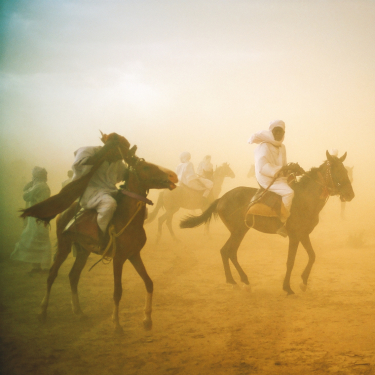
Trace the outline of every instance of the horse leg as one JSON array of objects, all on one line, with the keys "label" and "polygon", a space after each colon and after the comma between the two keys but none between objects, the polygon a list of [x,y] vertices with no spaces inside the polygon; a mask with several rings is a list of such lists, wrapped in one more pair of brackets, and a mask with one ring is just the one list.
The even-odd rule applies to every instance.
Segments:
[{"label": "horse leg", "polygon": [[144,328],[147,330],[151,330],[152,326],[152,321],[151,317],[152,309],[153,284],[153,283],[146,270],[139,252],[137,254],[130,258],[129,259],[135,269],[143,280],[144,281],[147,293],[146,296],[146,301],[144,313],[145,313],[145,317],[143,321]]},{"label": "horse leg", "polygon": [[156,242],[158,243],[161,237],[162,233],[162,227],[167,218],[168,213],[166,212],[158,218],[158,227],[157,240]]},{"label": "horse leg", "polygon": [[242,233],[240,232],[232,232],[229,238],[220,251],[221,253],[225,274],[227,283],[235,285],[237,284],[233,278],[230,268],[229,262],[229,258],[231,258],[232,262],[235,266],[240,275],[241,279],[245,284],[249,284],[247,276],[239,265],[234,254],[236,254],[239,246],[243,238],[247,231],[247,228],[246,231]]},{"label": "horse leg", "polygon": [[290,235],[289,240],[288,258],[287,261],[287,269],[283,284],[283,290],[287,292],[288,295],[294,294],[294,293],[290,286],[290,279],[292,270],[294,266],[295,259],[299,243],[298,239]]},{"label": "horse leg", "polygon": [[168,229],[174,241],[179,242],[180,240],[176,237],[172,227],[172,221],[174,213],[172,213],[167,216],[166,223]]},{"label": "horse leg", "polygon": [[304,283],[300,285],[300,286],[303,291],[306,291],[307,286],[307,282],[313,265],[315,261],[315,253],[312,247],[310,239],[308,233],[307,235],[302,238],[301,237],[301,242],[308,254],[309,259],[306,267],[301,276]]},{"label": "horse leg", "polygon": [[60,244],[58,246],[58,250],[56,254],[55,253],[55,258],[53,263],[49,271],[49,274],[47,280],[47,290],[45,296],[42,301],[41,306],[41,311],[38,318],[41,323],[45,323],[47,318],[47,310],[49,302],[50,294],[53,283],[56,278],[58,274],[58,270],[67,257],[70,252],[71,246],[71,240],[59,240]]},{"label": "horse leg", "polygon": [[123,330],[119,322],[119,305],[122,295],[122,272],[123,268],[124,260],[119,258],[115,256],[113,260],[114,287],[114,292],[113,296],[114,302],[114,309],[112,319],[115,325],[115,332],[122,334]]},{"label": "horse leg", "polygon": [[237,258],[237,251],[244,237],[247,232],[247,230],[241,233],[238,233],[233,244],[231,251],[229,251],[229,258],[239,274],[241,281],[246,285],[250,286],[250,284],[247,276],[240,265]]},{"label": "horse leg", "polygon": [[83,269],[89,256],[89,252],[84,249],[84,248],[77,243],[75,245],[77,252],[75,261],[71,270],[69,274],[69,277],[72,295],[72,305],[73,313],[81,317],[85,317],[80,307],[77,288],[80,276]]}]

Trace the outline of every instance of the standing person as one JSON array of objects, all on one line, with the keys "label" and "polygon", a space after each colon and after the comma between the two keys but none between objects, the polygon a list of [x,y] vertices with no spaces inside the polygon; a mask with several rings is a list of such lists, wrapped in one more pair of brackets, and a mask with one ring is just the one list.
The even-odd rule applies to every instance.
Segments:
[{"label": "standing person", "polygon": [[284,223],[279,229],[277,233],[283,236],[287,236],[287,232],[285,227],[285,223],[290,214],[290,210],[295,191],[287,184],[287,177],[284,176],[285,167],[287,164],[286,149],[283,143],[285,132],[285,123],[279,119],[270,123],[268,131],[261,131],[254,134],[249,138],[248,143],[253,144],[260,144],[254,151],[255,163],[255,175],[258,182],[261,187],[282,196],[282,202],[286,210],[285,215],[279,219]]},{"label": "standing person", "polygon": [[209,180],[213,181],[213,166],[211,162],[211,156],[207,154],[199,164],[197,169],[197,173],[199,177],[202,177]]},{"label": "standing person", "polygon": [[[10,256],[11,259],[30,263],[33,265],[30,273],[40,272],[50,267],[51,259],[51,245],[49,235],[49,228],[42,223],[38,223],[36,218],[32,217],[25,218],[27,222],[19,240]],[[50,197],[50,189],[47,184],[47,171],[43,168],[35,166],[32,171],[32,181],[27,184],[24,188],[23,198],[26,202],[26,207],[28,207],[38,203]]]},{"label": "standing person", "polygon": [[64,180],[62,183],[62,188],[66,186],[66,185],[72,181],[73,177],[73,170],[69,170],[67,173],[68,179]]},{"label": "standing person", "polygon": [[184,152],[180,154],[180,160],[181,162],[178,166],[176,171],[179,181],[184,185],[192,189],[197,190],[204,190],[203,196],[203,200],[206,201],[209,194],[213,186],[213,182],[210,180],[199,176],[195,173],[194,166],[190,160],[192,155],[188,152]]}]

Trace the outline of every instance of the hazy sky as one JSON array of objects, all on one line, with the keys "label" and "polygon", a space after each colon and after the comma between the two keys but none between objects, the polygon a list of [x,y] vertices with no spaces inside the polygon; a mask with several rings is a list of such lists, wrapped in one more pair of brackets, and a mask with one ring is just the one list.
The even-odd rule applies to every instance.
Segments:
[{"label": "hazy sky", "polygon": [[348,150],[347,164],[355,167],[355,178],[374,187],[375,177],[365,174],[374,157],[373,146],[375,139],[375,1],[264,0],[134,1],[124,0],[90,1],[17,1],[3,1],[1,16],[1,146],[7,162],[19,158],[25,158],[29,163],[46,167],[52,180],[62,181],[73,160],[73,151],[82,146],[99,144],[99,129],[106,133],[117,132],[138,146],[138,154],[150,161],[174,169],[179,162],[179,152],[190,151],[195,165],[207,154],[211,154],[214,165],[229,162],[239,178],[234,186],[245,180],[246,172],[253,160],[254,146],[247,145],[247,140],[253,132],[267,128],[270,120],[279,119],[285,120],[287,133],[285,139],[289,161],[298,161],[306,170],[324,161],[326,149],[337,148],[340,154]]}]

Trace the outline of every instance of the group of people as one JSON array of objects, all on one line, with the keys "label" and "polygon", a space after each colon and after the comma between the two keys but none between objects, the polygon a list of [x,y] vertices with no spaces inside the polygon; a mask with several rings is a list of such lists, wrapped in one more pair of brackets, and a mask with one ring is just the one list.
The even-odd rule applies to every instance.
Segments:
[{"label": "group of people", "polygon": [[[124,153],[129,149],[130,145],[126,138],[113,133],[102,137],[103,146],[83,147],[74,152],[75,159],[67,179],[62,184],[62,189],[69,189],[70,183],[87,175],[95,164],[97,169],[88,182],[79,201],[82,208],[87,209],[94,209],[98,212],[97,221],[102,238],[118,205],[114,197],[117,190],[116,183],[123,181],[127,167],[123,159]],[[287,162],[286,149],[283,143],[285,134],[285,123],[279,119],[270,123],[268,130],[256,132],[249,138],[248,143],[258,145],[254,152],[255,166],[255,177],[261,188],[266,189],[280,196],[285,209],[283,217],[279,217],[283,223],[278,232],[285,237],[286,233],[285,223],[289,215],[294,195],[293,189],[289,186],[286,174]],[[33,267],[31,272],[39,272],[49,267],[51,258],[51,245],[49,237],[49,229],[33,217],[27,217],[27,222],[20,239],[11,255],[11,259],[32,263]],[[213,168],[210,155],[206,155],[199,164],[196,173],[189,152],[181,152],[180,161],[176,171],[180,185],[194,190],[203,191],[202,198],[206,200],[213,186]],[[44,168],[36,167],[32,171],[32,180],[24,188],[23,198],[27,206],[31,206],[50,197],[50,190],[47,184],[47,172]]]}]

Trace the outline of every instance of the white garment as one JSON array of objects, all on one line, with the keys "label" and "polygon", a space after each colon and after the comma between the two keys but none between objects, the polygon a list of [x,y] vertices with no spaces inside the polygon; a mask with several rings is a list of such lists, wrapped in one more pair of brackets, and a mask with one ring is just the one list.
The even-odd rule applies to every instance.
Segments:
[{"label": "white garment", "polygon": [[[282,141],[275,141],[271,131],[262,131],[252,135],[248,141],[248,143],[255,143],[260,145],[254,150],[255,168],[255,172],[256,178],[260,186],[266,189],[270,185],[272,181],[279,172],[283,166],[287,165],[286,151],[285,147],[282,143]],[[281,196],[284,205],[289,214],[294,194],[294,192],[287,183],[287,177],[278,177],[269,189],[271,191]]]},{"label": "white garment", "polygon": [[213,166],[211,162],[210,163],[210,158],[206,156],[199,164],[197,170],[197,174],[205,178],[209,178],[212,179],[213,171]]},{"label": "white garment", "polygon": [[[11,259],[31,263],[40,264],[43,269],[49,268],[51,263],[51,244],[49,234],[49,227],[45,227],[43,222],[37,223],[37,219],[33,217],[27,217],[27,223],[21,235],[19,242],[15,245],[15,249],[10,256]],[[24,191],[23,198],[26,202],[26,206],[29,207],[42,201],[50,197],[50,190],[46,182],[35,179],[32,185],[28,184],[27,189]]]},{"label": "white garment", "polygon": [[205,190],[203,194],[204,197],[207,197],[211,190],[213,186],[213,182],[207,179],[199,177],[195,172],[192,162],[188,161],[179,164],[176,170],[176,173],[178,177],[179,182],[195,190]]},{"label": "white garment", "polygon": [[[116,183],[123,181],[126,167],[122,160],[114,162],[110,163],[105,160],[91,178],[85,191],[81,198],[80,203],[83,208],[88,209],[96,209],[98,213],[98,225],[104,233],[117,207],[117,201],[113,198],[117,191]],[[75,180],[87,174],[91,169],[93,165],[84,165],[85,161],[96,154],[102,147],[99,146],[95,147],[85,147],[78,149],[74,154],[76,158],[72,167],[74,173],[73,180]]]}]

